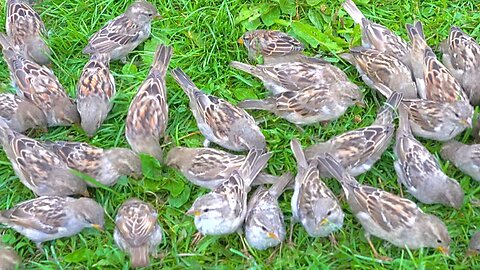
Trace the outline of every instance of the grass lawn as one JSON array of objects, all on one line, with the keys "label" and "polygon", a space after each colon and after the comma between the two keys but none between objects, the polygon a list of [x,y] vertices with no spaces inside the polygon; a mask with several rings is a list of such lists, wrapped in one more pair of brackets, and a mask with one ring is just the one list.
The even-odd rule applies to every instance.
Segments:
[{"label": "grass lawn", "polygon": [[[111,69],[117,84],[117,94],[113,110],[95,137],[89,139],[79,127],[51,128],[47,134],[29,134],[42,140],[61,140],[84,141],[100,147],[128,147],[124,134],[127,109],[139,85],[147,74],[156,44],[165,43],[174,46],[174,55],[169,68],[181,67],[201,89],[235,103],[246,98],[264,98],[267,93],[260,82],[251,76],[228,67],[230,60],[247,61],[247,51],[236,41],[247,29],[266,28],[283,30],[303,40],[308,54],[321,54],[344,70],[353,81],[362,86],[367,104],[365,108],[351,107],[343,117],[326,126],[316,125],[305,127],[305,132],[300,132],[293,124],[265,112],[254,112],[273,155],[267,169],[270,173],[279,175],[286,171],[296,172],[296,165],[288,144],[292,138],[298,138],[304,147],[352,129],[368,125],[373,121],[377,108],[385,100],[373,92],[362,82],[354,68],[338,59],[337,55],[360,43],[360,30],[340,7],[341,1],[311,0],[242,1],[238,0],[152,0],[164,18],[152,24],[152,37],[128,56],[128,64],[112,63]],[[442,162],[443,167],[449,176],[458,179],[465,191],[465,203],[459,211],[437,205],[429,206],[418,204],[427,212],[435,214],[444,220],[452,237],[451,256],[445,256],[433,250],[406,251],[374,238],[374,244],[382,255],[394,258],[392,262],[382,264],[374,260],[360,225],[350,213],[347,204],[343,201],[346,218],[343,229],[335,234],[339,246],[333,246],[327,238],[310,238],[299,224],[295,226],[294,245],[283,244],[280,248],[263,251],[250,250],[251,257],[243,256],[240,237],[235,234],[223,237],[207,237],[194,247],[190,242],[196,230],[192,218],[184,214],[196,197],[208,191],[193,186],[174,170],[145,162],[148,172],[140,181],[123,179],[110,190],[98,189],[92,192],[95,199],[106,208],[106,233],[87,230],[76,236],[45,243],[45,248],[50,260],[36,250],[34,243],[10,229],[0,229],[2,241],[13,246],[23,259],[26,269],[128,269],[128,259],[115,245],[113,239],[114,218],[119,205],[127,199],[134,196],[152,203],[158,209],[160,222],[164,230],[164,240],[160,247],[163,259],[154,260],[150,269],[218,268],[223,269],[291,268],[346,269],[352,268],[377,269],[387,268],[398,269],[480,269],[480,260],[463,256],[470,236],[480,228],[480,210],[471,203],[480,195],[480,184],[457,170],[450,164]],[[71,96],[75,96],[75,85],[88,58],[80,52],[90,36],[109,20],[122,13],[130,2],[126,0],[46,0],[36,6],[49,31],[49,43],[54,52],[54,71]],[[427,41],[433,48],[447,36],[451,25],[457,25],[480,41],[480,4],[478,0],[460,1],[432,0],[417,1],[383,0],[361,0],[356,3],[367,17],[386,26],[407,39],[404,24],[417,20],[423,21]],[[167,81],[170,119],[167,131],[171,141],[165,143],[165,152],[175,145],[194,147],[201,147],[203,141],[188,105],[187,97],[169,75]],[[10,208],[15,204],[35,196],[20,183],[3,151],[0,155],[0,209]],[[359,181],[396,193],[400,192],[393,167],[394,153],[390,147],[372,170],[358,177]],[[0,91],[13,91],[5,62],[0,62]],[[292,192],[288,190],[280,200],[287,222],[291,216],[290,203]],[[327,178],[327,183],[335,193],[340,194],[339,184]],[[423,141],[436,154],[441,145],[432,141]],[[469,130],[460,139],[465,142],[471,141]],[[5,11],[0,14],[2,30],[4,29]]]}]

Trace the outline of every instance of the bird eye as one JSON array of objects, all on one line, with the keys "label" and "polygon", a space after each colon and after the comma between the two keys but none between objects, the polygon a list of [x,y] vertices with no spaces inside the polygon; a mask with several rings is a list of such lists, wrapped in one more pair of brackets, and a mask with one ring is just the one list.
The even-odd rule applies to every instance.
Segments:
[{"label": "bird eye", "polygon": [[205,213],[206,213],[210,210],[207,208],[202,211]]},{"label": "bird eye", "polygon": [[437,243],[440,244],[442,244],[442,240],[438,239],[437,238]]},{"label": "bird eye", "polygon": [[261,228],[263,231],[267,231],[267,228],[265,226],[261,226]]},{"label": "bird eye", "polygon": [[330,216],[332,213],[332,211],[330,210],[327,212],[327,216]]}]

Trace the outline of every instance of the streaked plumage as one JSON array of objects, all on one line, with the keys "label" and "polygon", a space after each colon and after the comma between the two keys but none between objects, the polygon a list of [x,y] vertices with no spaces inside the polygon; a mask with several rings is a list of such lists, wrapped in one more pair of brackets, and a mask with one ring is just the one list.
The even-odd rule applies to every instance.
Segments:
[{"label": "streaked plumage", "polygon": [[27,100],[13,94],[9,93],[0,93],[0,117],[2,117],[10,128],[15,131],[22,133],[29,129],[36,128],[47,129],[47,120],[43,112],[35,105]]}]

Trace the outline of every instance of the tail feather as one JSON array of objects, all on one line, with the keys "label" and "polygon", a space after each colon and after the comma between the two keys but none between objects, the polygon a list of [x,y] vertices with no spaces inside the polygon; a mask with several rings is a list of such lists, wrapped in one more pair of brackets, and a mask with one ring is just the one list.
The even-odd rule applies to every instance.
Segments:
[{"label": "tail feather", "polygon": [[399,116],[400,118],[399,123],[399,127],[398,134],[404,134],[406,135],[411,134],[411,130],[409,122],[409,117],[407,109],[406,110],[405,105],[401,104],[399,108]]},{"label": "tail feather", "polygon": [[[339,55],[340,57],[341,58],[346,61],[352,65],[356,66],[356,61],[354,55],[351,53],[343,53]],[[349,52],[352,52],[353,48],[349,50],[351,51]]]},{"label": "tail feather", "polygon": [[198,89],[190,78],[184,72],[181,68],[175,68],[175,69],[171,71],[171,73],[173,77],[187,95],[192,99],[194,99],[193,94],[197,89]]},{"label": "tail feather", "polygon": [[4,118],[0,117],[0,142],[4,145],[8,144],[10,140],[9,138],[15,135],[8,125]]},{"label": "tail feather", "polygon": [[308,167],[308,163],[305,155],[301,145],[297,139],[292,139],[290,145],[294,155],[297,162],[297,166],[304,168],[306,168]]},{"label": "tail feather", "polygon": [[349,185],[353,186],[357,186],[359,184],[358,183],[354,177],[348,174],[348,173],[345,169],[331,154],[327,153],[326,152],[325,156],[319,157],[317,159],[319,163],[319,166],[322,166],[322,168],[326,169],[332,176],[342,184],[342,186],[347,193],[348,190],[347,186],[348,187]]},{"label": "tail feather", "polygon": [[283,192],[290,183],[294,177],[293,176],[292,174],[288,172],[279,177],[279,178],[269,189],[269,193],[273,196],[278,198]]},{"label": "tail feather", "polygon": [[375,124],[378,124],[385,125],[393,122],[394,115],[394,111],[397,109],[403,97],[403,93],[397,92],[393,92],[387,100],[385,104],[380,108],[377,114],[377,119],[375,120]]},{"label": "tail feather", "polygon": [[166,72],[170,62],[173,52],[173,48],[170,46],[166,46],[163,44],[159,45],[158,45],[154,56],[154,60],[152,64],[152,68],[156,69],[161,75],[163,78],[166,74]]},{"label": "tail feather", "polygon": [[266,100],[245,100],[238,103],[237,106],[244,109],[263,110],[273,110],[274,108],[274,104],[268,99],[264,99]]},{"label": "tail feather", "polygon": [[0,33],[0,44],[4,50],[5,50],[11,47],[11,45],[10,41],[8,37],[5,33]]},{"label": "tail feather", "polygon": [[420,41],[425,42],[424,38],[423,27],[421,23],[422,22],[417,21],[413,24],[415,25],[410,24],[406,24],[407,33],[412,43],[418,42]]},{"label": "tail feather", "polygon": [[251,74],[255,75],[255,70],[256,72],[257,67],[244,63],[236,61],[232,61],[230,64],[230,66],[234,68],[245,72]]},{"label": "tail feather", "polygon": [[239,173],[242,178],[245,182],[245,186],[250,186],[256,177],[260,172],[260,171],[264,169],[267,163],[271,156],[271,153],[264,153],[264,150],[260,149],[251,149],[246,158],[245,161],[239,169]]},{"label": "tail feather", "polygon": [[145,246],[134,247],[130,248],[130,255],[131,267],[133,268],[148,267],[150,264],[149,254],[149,250],[147,245],[143,245]]},{"label": "tail feather", "polygon": [[342,6],[344,9],[355,22],[356,23],[362,25],[362,21],[365,17],[352,0],[346,0],[342,5]]}]

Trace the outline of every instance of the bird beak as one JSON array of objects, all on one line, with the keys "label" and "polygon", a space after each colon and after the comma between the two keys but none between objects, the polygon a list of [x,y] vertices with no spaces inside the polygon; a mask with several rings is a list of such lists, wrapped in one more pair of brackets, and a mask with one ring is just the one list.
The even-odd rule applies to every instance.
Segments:
[{"label": "bird beak", "polygon": [[188,215],[192,215],[196,217],[200,216],[201,212],[194,209],[192,208],[194,207],[190,208],[185,214]]},{"label": "bird beak", "polygon": [[92,224],[91,227],[100,231],[103,232],[104,230],[103,226],[98,224]]},{"label": "bird beak", "polygon": [[325,225],[327,222],[328,224],[328,220],[329,219],[325,218],[319,223],[318,227]]},{"label": "bird beak", "polygon": [[467,120],[463,119],[462,121],[461,119],[461,123],[465,126],[469,128],[472,128],[472,122],[471,120]]},{"label": "bird beak", "polygon": [[157,20],[160,19],[164,18],[159,14],[157,13],[153,18]]},{"label": "bird beak", "polygon": [[85,192],[84,192],[80,195],[83,195],[85,197],[90,197],[90,195],[87,189],[86,188]]},{"label": "bird beak", "polygon": [[436,249],[439,251],[443,254],[448,255],[450,251],[449,248],[449,247],[440,246]]},{"label": "bird beak", "polygon": [[242,37],[241,37],[236,41],[241,45],[245,44],[244,43],[244,41]]},{"label": "bird beak", "polygon": [[267,235],[268,237],[274,239],[278,239],[278,237],[275,233],[271,232],[268,232]]},{"label": "bird beak", "polygon": [[363,100],[358,100],[360,101],[356,101],[355,105],[363,108],[363,106],[364,108],[366,104],[365,103]]}]

